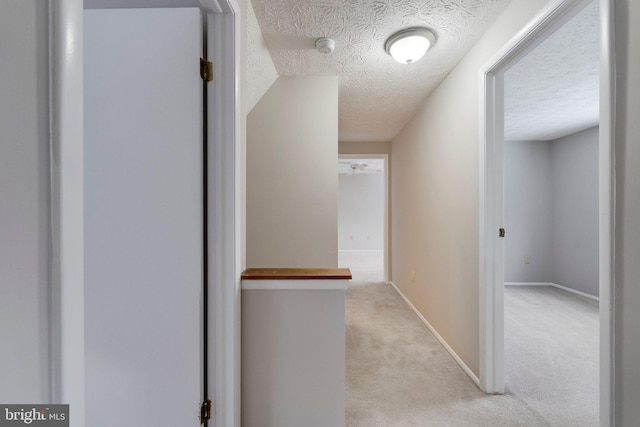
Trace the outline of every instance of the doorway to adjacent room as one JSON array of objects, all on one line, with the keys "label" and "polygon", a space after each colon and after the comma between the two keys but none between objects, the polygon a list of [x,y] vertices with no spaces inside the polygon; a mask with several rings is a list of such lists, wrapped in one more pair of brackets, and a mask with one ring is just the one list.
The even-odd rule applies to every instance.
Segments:
[{"label": "doorway to adjacent room", "polygon": [[388,250],[387,225],[388,200],[387,167],[388,155],[340,155],[338,162],[339,185],[338,220],[338,267],[350,267],[354,281],[379,282],[386,281],[388,277],[388,265],[387,258]]}]

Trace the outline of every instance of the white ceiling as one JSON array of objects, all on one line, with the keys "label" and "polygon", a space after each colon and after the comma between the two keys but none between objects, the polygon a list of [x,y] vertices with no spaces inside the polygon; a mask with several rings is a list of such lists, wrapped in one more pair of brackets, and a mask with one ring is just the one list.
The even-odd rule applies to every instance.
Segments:
[{"label": "white ceiling", "polygon": [[[421,101],[434,90],[511,0],[357,0],[252,0],[258,21],[279,75],[340,75],[339,116],[339,141],[390,141],[414,114]],[[435,31],[437,39],[434,47],[418,62],[408,66],[396,62],[384,51],[384,41],[395,32],[411,26],[425,26]],[[331,54],[320,54],[315,49],[315,40],[320,37],[330,37],[336,40],[336,50]]]},{"label": "white ceiling", "polygon": [[[279,75],[340,75],[339,135],[340,141],[391,141],[414,113],[421,101],[432,92],[511,0],[252,0],[262,32]],[[552,140],[597,125],[599,114],[599,35],[598,0],[593,2],[505,74],[505,140]],[[425,26],[434,30],[437,36],[436,44],[421,61],[408,66],[397,63],[384,52],[384,41],[395,31],[412,26]],[[140,7],[198,6],[209,1],[193,0],[84,0],[85,8]],[[323,35],[336,39],[336,51],[325,56],[315,50],[315,40]]]},{"label": "white ceiling", "polygon": [[599,121],[599,10],[597,0],[590,4],[560,29],[505,73],[505,140],[553,140],[597,125]]}]

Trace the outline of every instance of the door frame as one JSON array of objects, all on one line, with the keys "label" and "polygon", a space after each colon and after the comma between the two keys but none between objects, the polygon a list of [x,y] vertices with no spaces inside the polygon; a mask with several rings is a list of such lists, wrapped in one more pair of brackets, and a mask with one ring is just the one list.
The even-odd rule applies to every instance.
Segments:
[{"label": "door frame", "polygon": [[[480,337],[480,387],[487,393],[504,393],[504,256],[503,239],[499,238],[498,229],[503,226],[503,179],[504,73],[588,4],[590,0],[554,0],[480,69],[480,167],[479,228],[480,232],[479,251]],[[599,251],[600,283],[600,425],[606,427],[614,425],[614,407],[615,401],[612,370],[614,351],[613,339],[614,289],[613,253],[614,235],[614,205],[615,189],[613,155],[614,143],[613,126],[615,113],[613,100],[614,92],[614,43],[613,0],[600,0],[600,99],[599,162],[599,227],[600,247]]]},{"label": "door frame", "polygon": [[384,281],[388,282],[390,280],[389,245],[389,197],[389,154],[339,154],[338,159],[382,159],[384,167],[384,190],[383,235],[383,252],[384,267],[383,275]]},{"label": "door frame", "polygon": [[[84,137],[83,114],[83,0],[49,0],[50,46],[49,70],[50,82],[51,247],[50,336],[50,391],[52,403],[69,403],[74,414],[71,426],[85,426],[84,351],[84,248],[83,151]],[[209,57],[215,61],[215,77],[209,102],[209,145],[209,164],[214,166],[208,177],[209,199],[209,254],[210,288],[209,303],[215,314],[209,318],[210,342],[214,348],[209,354],[210,373],[209,380],[213,390],[215,424],[222,426],[240,426],[239,380],[240,342],[240,283],[239,279],[243,264],[242,225],[243,153],[241,119],[240,73],[241,11],[237,0],[200,0],[201,9],[208,13],[208,41]],[[177,5],[190,3],[185,0],[174,0]],[[154,7],[148,0],[144,7]],[[194,413],[198,405],[194,401]]]}]

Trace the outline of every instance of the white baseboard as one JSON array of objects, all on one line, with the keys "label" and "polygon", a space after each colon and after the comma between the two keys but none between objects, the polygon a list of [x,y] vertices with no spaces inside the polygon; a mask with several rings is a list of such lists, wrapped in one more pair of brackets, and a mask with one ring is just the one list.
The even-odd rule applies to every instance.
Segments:
[{"label": "white baseboard", "polygon": [[599,297],[598,297],[570,288],[560,285],[553,283],[551,283],[552,286],[566,291],[572,293],[591,299],[597,301],[599,301]]},{"label": "white baseboard", "polygon": [[505,282],[504,285],[507,286],[553,286],[553,284],[549,282]]},{"label": "white baseboard", "polygon": [[374,253],[382,253],[385,251],[381,249],[371,249],[355,250],[357,249],[350,250],[344,249],[346,250],[338,250],[339,253],[351,253],[355,252]]},{"label": "white baseboard", "polygon": [[390,283],[407,304],[434,335],[462,369],[476,385],[480,388],[480,380],[448,344],[444,339],[417,309],[406,297],[393,282],[387,282]]},{"label": "white baseboard", "polygon": [[507,286],[550,286],[572,293],[594,300],[599,302],[599,297],[594,296],[571,288],[560,285],[550,282],[505,282],[504,285]]}]

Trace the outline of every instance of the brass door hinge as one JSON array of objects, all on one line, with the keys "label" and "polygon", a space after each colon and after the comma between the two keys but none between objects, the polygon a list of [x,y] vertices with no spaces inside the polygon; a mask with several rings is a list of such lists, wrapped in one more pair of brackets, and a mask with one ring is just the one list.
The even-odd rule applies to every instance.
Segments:
[{"label": "brass door hinge", "polygon": [[209,82],[213,80],[213,65],[211,61],[206,61],[202,58],[200,58],[200,73],[201,77],[204,81]]},{"label": "brass door hinge", "polygon": [[212,402],[209,398],[209,400],[207,400],[201,404],[200,413],[200,418],[201,424],[204,424],[206,420],[210,420],[211,418]]},{"label": "brass door hinge", "polygon": [[504,238],[506,233],[504,228],[500,228],[499,231],[499,237],[500,237]]}]

